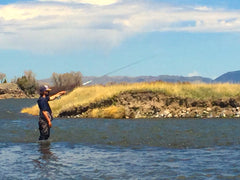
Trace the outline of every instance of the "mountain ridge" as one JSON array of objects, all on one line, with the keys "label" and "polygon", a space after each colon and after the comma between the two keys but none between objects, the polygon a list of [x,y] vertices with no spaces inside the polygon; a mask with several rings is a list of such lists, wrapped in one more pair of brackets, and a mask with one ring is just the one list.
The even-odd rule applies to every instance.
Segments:
[{"label": "mountain ridge", "polygon": [[159,81],[174,82],[200,82],[211,83],[212,81],[212,79],[204,77],[198,76],[187,77],[183,76],[169,75],[161,75],[157,76],[138,76],[134,77],[124,76],[103,76],[99,77],[93,76],[84,76],[83,78],[83,82],[93,81],[92,82],[92,84],[98,84],[117,83],[121,83],[128,82],[126,83],[143,82]]},{"label": "mountain ridge", "polygon": [[213,81],[218,82],[224,83],[226,82],[233,83],[240,83],[240,70],[236,71],[233,71],[225,73],[221,75]]},{"label": "mountain ridge", "polygon": [[[134,76],[136,77],[128,76],[83,76],[82,81],[84,83],[91,81],[92,82],[87,84],[102,84],[104,85],[110,83],[125,83],[146,82],[158,81],[173,82],[189,82],[193,83],[193,82],[214,83],[240,83],[240,70],[238,71],[233,71],[225,73],[221,75],[215,79],[207,78],[209,77],[195,76],[190,76],[192,77],[187,76],[169,75],[149,76]],[[42,84],[46,83],[50,85],[53,85],[50,78],[49,79],[39,80],[40,84]]]}]

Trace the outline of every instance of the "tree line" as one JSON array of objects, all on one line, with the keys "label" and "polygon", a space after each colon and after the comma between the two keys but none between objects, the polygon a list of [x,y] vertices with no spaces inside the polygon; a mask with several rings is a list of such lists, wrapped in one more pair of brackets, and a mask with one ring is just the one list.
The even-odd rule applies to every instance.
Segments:
[{"label": "tree line", "polygon": [[[52,93],[54,93],[63,90],[70,91],[74,89],[74,88],[82,85],[82,76],[81,72],[72,72],[60,74],[54,72],[51,77],[50,79],[52,83],[51,82]],[[38,93],[39,86],[42,85],[36,80],[35,76],[36,77],[34,73],[30,70],[26,71],[24,71],[24,75],[18,78],[14,78],[16,79],[12,80],[12,83],[16,83],[19,87],[21,89],[25,92],[26,95],[30,96],[35,94]],[[0,73],[0,83],[7,83],[6,76],[6,74],[2,73]]]}]

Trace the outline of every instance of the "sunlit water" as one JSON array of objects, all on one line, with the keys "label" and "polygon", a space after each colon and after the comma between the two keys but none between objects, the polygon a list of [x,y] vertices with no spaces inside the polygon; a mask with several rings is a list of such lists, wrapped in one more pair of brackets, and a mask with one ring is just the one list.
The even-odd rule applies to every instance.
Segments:
[{"label": "sunlit water", "polygon": [[93,119],[54,119],[50,140],[45,142],[38,142],[38,117],[18,113],[22,107],[33,105],[37,100],[14,100],[0,100],[0,179],[240,179],[240,119],[183,119],[179,120],[173,119],[157,119],[151,120],[147,119],[129,120]]}]

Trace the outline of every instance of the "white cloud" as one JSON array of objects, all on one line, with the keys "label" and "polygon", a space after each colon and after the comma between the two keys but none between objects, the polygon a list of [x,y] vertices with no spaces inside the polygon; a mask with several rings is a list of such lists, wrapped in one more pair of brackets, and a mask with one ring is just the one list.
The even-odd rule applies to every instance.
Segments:
[{"label": "white cloud", "polygon": [[37,1],[44,2],[53,2],[68,3],[76,3],[89,4],[102,6],[114,4],[118,2],[118,0],[39,0]]},{"label": "white cloud", "polygon": [[212,9],[212,8],[205,6],[198,6],[194,8],[195,10],[204,11],[211,11]]},{"label": "white cloud", "polygon": [[199,76],[201,75],[196,71],[192,71],[194,72],[188,74],[188,77]]},{"label": "white cloud", "polygon": [[[175,31],[198,32],[240,32],[240,14],[238,10],[232,10],[214,9],[210,7],[176,7],[164,4],[156,3],[152,4],[145,1],[137,1],[99,0],[75,0],[69,1],[80,4],[64,3],[67,0],[49,0],[45,2],[47,0],[39,0],[43,2],[37,1],[29,3],[20,3],[0,6],[0,48],[21,49],[36,51],[56,51],[75,48],[77,49],[92,46],[107,48],[111,48],[117,45],[127,38],[137,33],[160,31]],[[49,1],[56,1],[50,4]]]}]

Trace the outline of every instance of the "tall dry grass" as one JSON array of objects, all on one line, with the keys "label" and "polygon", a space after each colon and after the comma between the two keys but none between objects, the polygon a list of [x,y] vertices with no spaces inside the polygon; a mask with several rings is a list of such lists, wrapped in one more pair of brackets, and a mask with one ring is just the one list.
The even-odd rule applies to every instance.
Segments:
[{"label": "tall dry grass", "polygon": [[115,106],[114,105],[104,108],[98,108],[94,109],[90,112],[89,116],[95,118],[110,118],[119,119],[124,117],[125,115],[125,108],[122,106]]},{"label": "tall dry grass", "polygon": [[[178,83],[156,82],[152,82],[150,83],[145,82],[141,83],[123,84],[119,84],[104,86],[100,85],[81,87],[75,89],[71,92],[64,96],[60,100],[56,100],[49,103],[52,108],[54,117],[59,115],[60,112],[74,108],[74,107],[83,106],[93,102],[109,98],[122,92],[129,91],[151,91],[161,93],[169,96],[186,98],[190,98],[198,100],[204,100],[211,99],[209,100],[219,99],[232,98],[240,96],[240,84],[229,84],[231,83],[217,84],[193,83]],[[34,115],[38,115],[39,111],[37,105],[29,108],[22,109],[21,113],[28,113]],[[98,110],[94,111],[91,112],[97,114],[104,113]],[[109,112],[105,108],[105,113]]]}]

